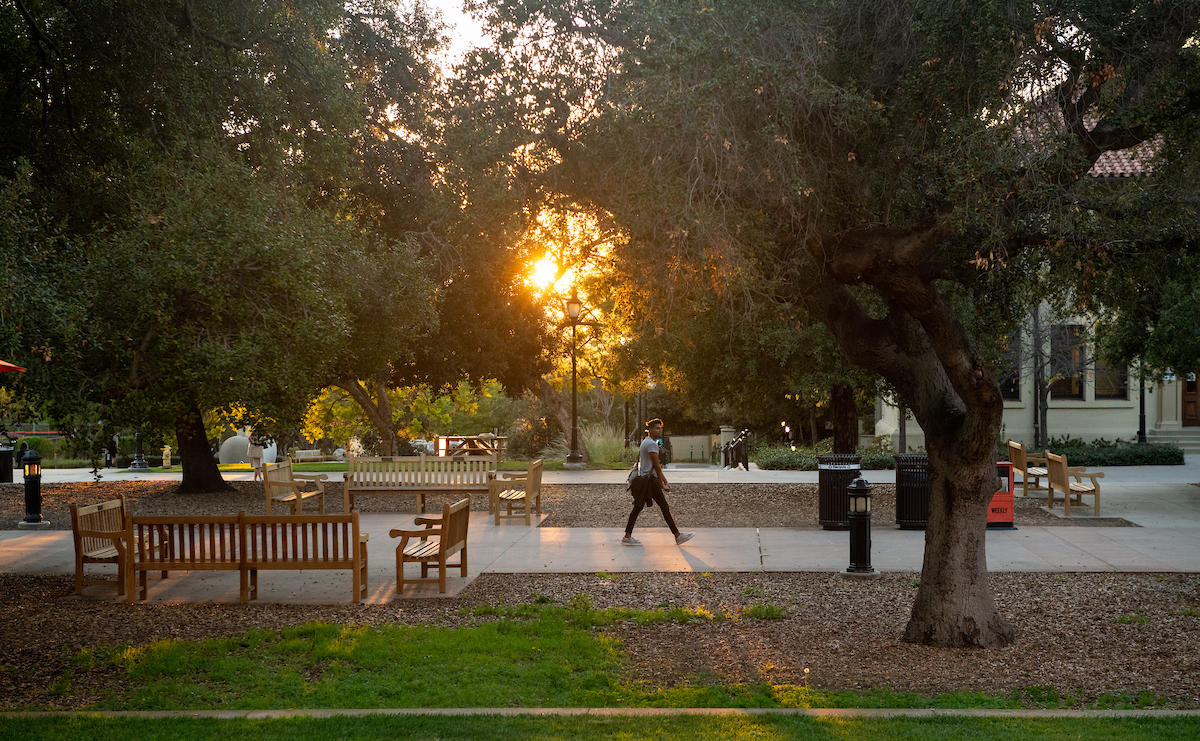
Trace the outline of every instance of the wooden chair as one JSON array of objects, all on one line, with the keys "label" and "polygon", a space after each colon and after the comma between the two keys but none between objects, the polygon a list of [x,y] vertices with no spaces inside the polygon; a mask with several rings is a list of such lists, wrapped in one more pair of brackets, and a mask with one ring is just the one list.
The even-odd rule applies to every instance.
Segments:
[{"label": "wooden chair", "polygon": [[[489,511],[495,515],[495,524],[499,525],[501,519],[523,518],[527,525],[531,524],[531,513],[535,511],[540,518],[540,491],[543,467],[543,459],[538,459],[530,463],[526,472],[499,472],[489,483]],[[512,513],[515,504],[519,509],[517,514]],[[501,513],[502,504],[506,507],[506,514]]]},{"label": "wooden chair", "polygon": [[[264,465],[262,470],[263,474],[265,497],[265,511],[267,515],[272,514],[273,505],[277,503],[288,504],[292,516],[302,514],[304,500],[317,498],[320,515],[325,513],[325,494],[324,483],[328,478],[328,474],[302,474],[294,472],[290,459],[279,463]],[[307,492],[303,487],[309,483],[314,483],[317,489]]]},{"label": "wooden chair", "polygon": [[[86,579],[84,564],[116,564],[118,569],[116,585],[120,596],[126,594],[126,582],[127,552],[129,548],[129,533],[126,528],[126,511],[125,498],[121,495],[118,499],[81,507],[75,504],[70,504],[70,509],[75,555],[75,594],[81,594],[85,585],[112,584],[110,579]],[[164,579],[168,573],[163,572]]]},{"label": "wooden chair", "polygon": [[[1047,459],[1041,456],[1032,456],[1027,453],[1024,443],[1019,443],[1009,439],[1008,444],[1009,455],[1015,471],[1022,474],[1022,495],[1027,497],[1030,490],[1039,491],[1043,490],[1050,492],[1050,487],[1039,485],[1040,479],[1048,476],[1048,471],[1046,467]],[[1029,484],[1032,478],[1032,485]]]},{"label": "wooden chair", "polygon": [[[426,526],[424,530],[411,530],[393,529],[389,533],[392,538],[400,537],[401,541],[396,550],[397,574],[396,593],[400,595],[406,583],[430,582],[438,581],[440,594],[447,591],[447,569],[457,567],[463,577],[467,577],[467,535],[470,512],[470,498],[452,504],[444,504],[442,516],[423,516],[415,519],[414,524]],[[421,563],[421,578],[405,579],[404,564],[410,562]],[[447,558],[459,552],[459,563],[448,563]],[[431,565],[438,569],[438,577],[429,577],[428,572]],[[437,537],[436,541],[427,540],[431,537]]]},{"label": "wooden chair", "polygon": [[[1072,500],[1082,507],[1082,495],[1091,495],[1093,499],[1094,515],[1100,516],[1100,493],[1098,479],[1105,477],[1103,472],[1088,473],[1084,467],[1069,468],[1065,456],[1047,453],[1048,462],[1050,490],[1047,504],[1052,507],[1054,503],[1054,492],[1058,491],[1064,494],[1064,513],[1069,516]],[[1082,478],[1089,478],[1092,483],[1084,483]],[[1076,481],[1069,481],[1072,477]]]}]

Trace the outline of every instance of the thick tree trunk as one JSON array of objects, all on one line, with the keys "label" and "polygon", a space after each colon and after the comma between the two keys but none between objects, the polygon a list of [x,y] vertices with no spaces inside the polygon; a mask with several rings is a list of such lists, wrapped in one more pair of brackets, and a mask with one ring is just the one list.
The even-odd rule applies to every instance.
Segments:
[{"label": "thick tree trunk", "polygon": [[936,227],[928,232],[900,236],[884,229],[863,239],[846,237],[819,246],[818,257],[825,257],[833,276],[848,285],[866,280],[888,298],[886,315],[869,313],[843,285],[827,281],[811,284],[799,297],[825,322],[851,361],[886,378],[899,392],[925,432],[931,467],[931,504],[922,577],[905,636],[906,640],[945,647],[988,647],[1009,645],[1015,637],[1011,627],[995,606],[987,576],[985,542],[987,505],[996,490],[995,450],[1004,408],[995,374],[978,351],[950,303],[919,270],[900,267],[927,238],[936,243],[941,229]]},{"label": "thick tree trunk", "polygon": [[984,463],[945,456],[930,447],[931,487],[930,519],[926,530],[926,546],[919,588],[904,635],[905,641],[942,646],[993,646],[1010,644],[1014,639],[1013,629],[995,606],[988,578],[985,548],[987,506],[998,484],[994,459]]},{"label": "thick tree trunk", "polygon": [[187,494],[232,491],[233,487],[224,481],[207,439],[202,416],[198,405],[192,405],[185,411],[179,414],[176,419],[176,428],[177,442],[183,474],[181,484],[176,491],[181,494]]},{"label": "thick tree trunk", "polygon": [[832,388],[832,411],[834,418],[834,439],[833,452],[837,454],[853,454],[858,448],[858,423],[854,389],[850,386],[838,385]]}]

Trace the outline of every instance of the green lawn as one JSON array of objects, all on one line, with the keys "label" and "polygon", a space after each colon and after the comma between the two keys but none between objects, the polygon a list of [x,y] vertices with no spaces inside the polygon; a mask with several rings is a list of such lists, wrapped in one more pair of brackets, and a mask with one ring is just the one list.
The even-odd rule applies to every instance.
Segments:
[{"label": "green lawn", "polygon": [[142,645],[81,649],[54,684],[51,696],[69,696],[93,674],[122,677],[118,690],[88,707],[97,710],[203,710],[499,707],[718,708],[984,708],[999,709],[1079,707],[1140,708],[1161,706],[1165,701],[1151,692],[1078,698],[1049,687],[1028,687],[1005,694],[958,693],[930,696],[878,687],[867,690],[825,690],[802,685],[720,684],[712,677],[696,677],[672,687],[654,687],[632,679],[632,668],[620,642],[605,634],[604,626],[631,622],[653,631],[660,623],[781,618],[786,610],[769,604],[756,605],[739,615],[716,614],[701,608],[646,610],[594,609],[589,595],[579,594],[562,608],[535,594],[531,603],[509,607],[480,606],[463,615],[475,621],[459,628],[398,624],[340,625],[316,622],[280,630],[252,629],[244,635],[200,641],[158,640]]},{"label": "green lawn", "polygon": [[680,738],[707,740],[846,739],[942,741],[956,739],[985,739],[992,741],[1061,740],[1116,741],[1189,741],[1200,736],[1200,717],[1078,719],[986,718],[950,717],[929,718],[839,719],[784,715],[729,716],[712,717],[692,715],[646,717],[418,716],[372,715],[359,717],[291,718],[268,720],[225,720],[182,718],[110,718],[73,716],[49,718],[4,720],[3,738],[13,741],[32,739],[70,739],[74,741],[105,741],[116,738],[152,738],[160,741],[214,739],[225,741],[371,739],[647,739]]}]

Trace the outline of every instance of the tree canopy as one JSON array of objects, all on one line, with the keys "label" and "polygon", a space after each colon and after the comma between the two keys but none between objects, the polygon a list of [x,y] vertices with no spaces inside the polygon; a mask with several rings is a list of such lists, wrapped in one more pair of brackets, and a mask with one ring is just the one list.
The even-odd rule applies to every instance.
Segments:
[{"label": "tree canopy", "polygon": [[[1120,208],[1170,180],[1194,199],[1194,186],[1173,175],[1193,159],[1200,88],[1196,3],[1179,0],[976,2],[866,0],[595,3],[569,0],[500,0],[486,5],[501,50],[475,58],[474,111],[486,111],[491,146],[515,184],[539,192],[566,192],[612,216],[630,235],[617,263],[652,317],[691,321],[693,295],[744,296],[792,318],[803,312],[826,325],[844,356],[894,386],[926,432],[934,490],[921,583],[905,637],[941,645],[998,645],[1014,638],[988,591],[983,546],[986,506],[996,488],[994,461],[1003,405],[993,366],[994,339],[1010,331],[1039,292],[1071,290],[1080,302],[1099,300],[1104,270],[1121,271],[1135,252],[1176,260],[1193,248],[1195,221],[1181,202]],[[1163,140],[1152,175],[1116,191],[1085,176],[1102,155]],[[1174,240],[1110,242],[1136,218],[1160,227],[1173,220]]]}]

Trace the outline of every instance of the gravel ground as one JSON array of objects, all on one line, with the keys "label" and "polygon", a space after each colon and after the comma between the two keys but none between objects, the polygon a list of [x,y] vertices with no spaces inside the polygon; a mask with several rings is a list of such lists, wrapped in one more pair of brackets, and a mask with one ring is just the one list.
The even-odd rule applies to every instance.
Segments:
[{"label": "gravel ground", "polygon": [[[1017,644],[999,650],[950,650],[911,645],[899,640],[915,593],[916,574],[884,573],[878,581],[858,582],[823,573],[656,573],[612,575],[482,575],[454,599],[394,600],[384,605],[126,605],[74,597],[70,576],[36,577],[0,574],[0,707],[80,708],[121,685],[123,677],[113,669],[74,667],[70,691],[53,695],[49,690],[81,648],[146,643],[155,639],[239,635],[251,627],[276,628],[318,620],[343,623],[404,622],[454,626],[474,623],[471,606],[526,603],[537,594],[564,606],[574,594],[589,594],[597,608],[675,606],[707,609],[715,619],[653,626],[617,625],[606,632],[621,641],[630,660],[630,678],[654,687],[715,681],[805,684],[824,689],[881,687],[922,693],[1022,691],[1034,703],[1051,688],[1077,706],[1112,694],[1149,692],[1175,708],[1200,708],[1200,574],[991,574],[998,607],[1017,630]],[[669,498],[680,526],[816,526],[815,485],[679,485]],[[112,483],[47,485],[45,513],[57,529],[69,521],[66,508],[70,501],[100,502],[119,491],[129,497],[131,510],[139,514],[259,511],[262,485],[237,482],[235,494],[182,497],[171,493],[171,484]],[[552,526],[620,526],[629,502],[620,486],[546,486],[543,499]],[[1028,502],[1017,502],[1017,524],[1128,524],[1090,520],[1063,522]],[[0,523],[14,523],[24,511],[19,486],[0,486]],[[376,501],[363,497],[365,511],[412,511],[412,498]],[[741,618],[743,607],[766,604],[785,609],[781,619]],[[875,522],[891,522],[889,487],[876,487]],[[639,523],[651,527],[661,518],[651,509]]]}]

